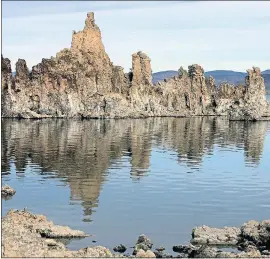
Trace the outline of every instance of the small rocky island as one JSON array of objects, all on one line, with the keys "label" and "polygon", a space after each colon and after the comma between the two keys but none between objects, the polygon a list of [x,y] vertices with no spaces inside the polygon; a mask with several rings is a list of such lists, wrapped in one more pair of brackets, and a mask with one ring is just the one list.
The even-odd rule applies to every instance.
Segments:
[{"label": "small rocky island", "polygon": [[150,59],[146,54],[139,52],[132,55],[132,71],[125,73],[122,67],[113,65],[104,48],[99,27],[95,24],[94,13],[90,12],[87,16],[83,30],[78,32],[73,31],[71,48],[64,49],[49,59],[44,59],[29,71],[25,60],[19,59],[16,64],[16,76],[12,75],[10,60],[2,57],[2,90],[1,94],[2,106],[2,117],[25,118],[46,118],[50,117],[65,118],[138,118],[158,116],[173,116],[180,117],[203,116],[226,116],[231,120],[270,120],[270,106],[266,99],[266,92],[263,78],[259,68],[248,69],[245,85],[234,86],[229,84],[215,85],[214,79],[205,77],[203,68],[196,64],[188,67],[188,72],[180,67],[178,76],[152,84],[152,73]]}]

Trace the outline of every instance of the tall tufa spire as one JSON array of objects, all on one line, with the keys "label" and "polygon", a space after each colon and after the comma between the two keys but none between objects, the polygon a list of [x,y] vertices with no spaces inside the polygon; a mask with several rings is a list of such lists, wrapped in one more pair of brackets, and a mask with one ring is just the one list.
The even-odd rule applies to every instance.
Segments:
[{"label": "tall tufa spire", "polygon": [[88,12],[87,15],[87,19],[86,17],[85,23],[84,30],[93,29],[99,29],[97,25],[95,23],[94,12]]}]

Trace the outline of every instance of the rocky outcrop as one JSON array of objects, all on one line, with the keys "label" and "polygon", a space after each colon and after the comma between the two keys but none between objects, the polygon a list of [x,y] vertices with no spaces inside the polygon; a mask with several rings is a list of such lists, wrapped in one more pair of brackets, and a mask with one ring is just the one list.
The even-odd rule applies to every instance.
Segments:
[{"label": "rocky outcrop", "polygon": [[[232,257],[236,258],[249,257],[268,257],[270,254],[270,220],[266,220],[259,222],[252,220],[243,225],[241,228],[231,227],[225,227],[220,229],[203,226],[195,228],[192,233],[192,244],[174,246],[172,250],[187,255],[190,257],[198,257],[202,258],[209,257]],[[222,251],[222,246],[229,247],[237,247],[239,251],[232,252]]]},{"label": "rocky outcrop", "polygon": [[135,85],[152,85],[152,73],[150,61],[151,61],[149,57],[144,53],[140,51],[141,52],[134,53],[132,56],[132,74],[133,72],[132,83]]},{"label": "rocky outcrop", "polygon": [[236,245],[238,241],[238,238],[241,232],[239,228],[233,227],[226,227],[221,229],[215,228],[211,228],[207,226],[202,226],[197,228],[196,227],[193,231],[192,236],[192,242],[195,243],[203,244],[216,245]]},{"label": "rocky outcrop", "polygon": [[[86,247],[76,251],[67,249],[61,241],[61,238],[83,237],[87,235],[81,231],[76,230],[72,230],[68,227],[58,226],[47,220],[46,216],[33,214],[24,210],[10,210],[2,220],[2,257],[71,257],[75,258],[90,257],[135,257],[125,254],[122,256],[118,255],[114,255],[106,248],[101,246],[91,247]],[[269,257],[270,253],[270,243],[269,245],[270,236],[269,219],[261,222],[251,221],[244,224],[241,228],[237,229],[237,235],[231,235],[232,229],[227,228],[221,229],[207,228],[207,231],[203,230],[203,238],[199,239],[196,245],[190,244],[173,246],[173,251],[180,254],[173,258],[225,258],[223,257],[236,258]],[[154,253],[151,249],[153,244],[149,238],[144,235],[140,235],[136,244],[138,248],[134,254],[136,258],[172,258],[173,256],[165,252],[163,247],[155,250]],[[231,239],[237,239],[238,251],[223,251],[222,247],[213,245],[222,244],[227,246],[236,245],[231,242]],[[204,241],[214,239],[214,232],[220,233],[221,243],[215,242],[211,244]],[[113,249],[118,252],[123,252],[127,249],[123,244]],[[223,236],[228,235],[232,237],[226,240]],[[47,235],[47,233],[53,233],[53,235]],[[201,231],[199,227],[197,232]]]},{"label": "rocky outcrop", "polygon": [[247,70],[246,84],[245,87],[238,87],[234,95],[236,97],[233,105],[229,112],[231,119],[238,120],[242,119],[251,120],[258,120],[264,117],[269,117],[269,105],[266,99],[266,91],[264,83],[264,79],[259,68],[253,66],[253,69]]},{"label": "rocky outcrop", "polygon": [[150,250],[145,251],[142,249],[141,249],[137,252],[136,257],[139,258],[154,258],[156,257],[154,253]]},{"label": "rocky outcrop", "polygon": [[259,250],[263,251],[268,249],[269,251],[270,249],[270,220],[265,220],[261,222],[256,222],[258,221],[251,220],[243,225],[241,228],[240,240],[240,245],[242,249],[246,249],[251,245],[259,248]]},{"label": "rocky outcrop", "polygon": [[[155,256],[151,250],[153,244],[150,239],[143,234],[141,235],[140,235],[136,243],[135,248],[133,252],[133,254],[137,257],[155,257]],[[149,256],[146,255],[148,255],[147,253],[150,253]],[[151,252],[153,256],[150,256],[151,254]]]},{"label": "rocky outcrop", "polygon": [[7,215],[5,219],[5,223],[11,222],[15,223],[18,222],[25,227],[30,228],[35,232],[40,233],[41,237],[52,238],[64,238],[83,237],[87,237],[88,235],[81,231],[76,230],[72,230],[68,227],[61,226],[55,225],[50,221],[48,221],[46,217],[42,215],[35,215],[27,211],[23,210],[22,211],[16,210],[10,210]]},{"label": "rocky outcrop", "polygon": [[36,215],[26,211],[10,210],[2,220],[2,257],[111,257],[112,255],[109,250],[104,247],[99,246],[95,247],[87,247],[76,251],[68,250],[62,243],[51,238],[58,238],[85,237],[87,235],[81,231],[72,230],[68,227],[58,226],[47,220],[45,216],[41,215]]},{"label": "rocky outcrop", "polygon": [[42,59],[41,63],[33,67],[30,73],[25,60],[19,59],[16,65],[16,75],[12,78],[10,63],[8,59],[2,57],[2,117],[36,118],[53,117],[108,118],[167,116],[186,117],[208,115],[222,115],[227,116],[233,120],[257,120],[270,118],[270,107],[265,98],[265,85],[260,71],[257,67],[249,70],[245,86],[233,86],[226,84],[219,87],[215,85],[213,78],[205,78],[203,67],[196,64],[189,66],[187,73],[183,68],[176,77],[152,85],[152,73],[150,59],[147,55],[140,51],[132,55],[132,68],[130,72],[125,74],[122,67],[113,65],[105,50],[101,36],[101,32],[94,19],[94,13],[90,12],[87,16],[83,30],[78,32],[73,31],[71,47],[64,49],[49,59]]},{"label": "rocky outcrop", "polygon": [[11,83],[12,76],[11,63],[9,59],[7,58],[3,58],[2,54],[1,56],[1,74],[2,90],[3,92],[3,90],[11,87],[10,83]]},{"label": "rocky outcrop", "polygon": [[10,197],[14,195],[15,195],[16,191],[14,189],[7,185],[3,186],[2,186],[1,190],[1,194],[3,198]]}]

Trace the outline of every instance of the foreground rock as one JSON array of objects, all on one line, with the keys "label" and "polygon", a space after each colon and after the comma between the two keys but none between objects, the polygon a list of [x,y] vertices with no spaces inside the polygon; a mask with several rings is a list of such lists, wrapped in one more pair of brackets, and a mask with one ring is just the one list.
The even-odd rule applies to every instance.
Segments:
[{"label": "foreground rock", "polygon": [[[151,249],[153,245],[152,241],[145,235],[140,235],[138,239],[132,256],[126,255],[113,255],[107,248],[100,246],[83,248],[76,251],[68,250],[63,243],[58,241],[62,238],[85,237],[88,235],[83,232],[78,230],[73,230],[68,227],[55,225],[42,215],[36,215],[26,211],[10,210],[2,220],[2,257],[124,257],[151,258],[172,258],[173,256],[165,252],[163,247],[157,249],[153,252]],[[173,247],[173,251],[178,253],[177,258],[220,258],[269,257],[270,255],[270,220],[266,220],[261,222],[251,221],[247,222],[240,228],[233,228],[229,227],[220,229],[211,228],[204,226],[194,229],[192,241],[196,240],[196,244],[178,245]],[[235,248],[236,244],[239,250],[233,252],[223,251],[220,244]],[[125,245],[119,245],[113,249],[118,252],[122,252],[126,251]]]},{"label": "foreground rock", "polygon": [[1,93],[2,117],[33,118],[62,117],[91,118],[122,118],[126,117],[135,118],[158,116],[182,116],[187,117],[194,116],[223,115],[232,120],[270,120],[270,106],[266,100],[264,80],[258,67],[248,70],[245,86],[237,86],[226,84],[216,86],[213,78],[206,78],[202,66],[195,64],[189,66],[187,71],[181,68],[178,76],[152,85],[152,77],[151,60],[146,54],[140,51],[132,55],[132,70],[125,74],[122,67],[113,65],[102,42],[101,32],[94,19],[94,13],[91,12],[87,14],[83,31],[73,32],[71,47],[64,49],[49,59],[44,59],[29,71],[25,60],[19,59],[16,65],[16,76],[12,75],[10,60],[2,57],[2,89]]},{"label": "foreground rock", "polygon": [[144,251],[143,249],[139,249],[137,253],[136,252],[136,257],[141,258],[154,258],[156,257],[154,253],[150,250]]},{"label": "foreground rock", "polygon": [[10,210],[7,215],[3,221],[3,224],[18,224],[22,225],[27,228],[32,230],[37,233],[38,233],[42,236],[40,237],[53,238],[66,238],[81,237],[85,237],[90,236],[79,230],[73,230],[66,226],[62,226],[56,225],[51,221],[48,221],[46,217],[42,215],[36,215],[24,210],[21,211],[17,210]]},{"label": "foreground rock", "polygon": [[249,248],[248,250],[240,252],[230,252],[222,251],[222,248],[220,247],[211,246],[207,245],[198,245],[194,246],[189,244],[190,245],[184,245],[174,246],[173,249],[174,251],[179,253],[179,257],[186,258],[232,258],[253,257],[262,257],[262,255],[259,250],[255,247]]},{"label": "foreground rock", "polygon": [[239,244],[242,249],[245,250],[251,247],[251,246],[256,247],[262,252],[266,250],[270,251],[270,220],[265,220],[261,222],[258,222],[253,220],[246,223],[241,227],[241,231]]},{"label": "foreground rock", "polygon": [[7,185],[6,185],[2,187],[1,190],[1,194],[3,198],[9,197],[14,195],[16,192],[14,189]]},{"label": "foreground rock", "polygon": [[213,228],[206,226],[203,226],[196,228],[193,230],[192,237],[192,243],[196,244],[196,243],[200,244],[219,245],[236,245],[238,242],[240,234],[241,233],[240,228],[232,227],[227,227],[219,229],[217,228]]},{"label": "foreground rock", "polygon": [[[143,235],[140,235],[136,243],[135,248],[133,252],[134,253],[132,254],[137,256],[138,251],[141,250],[145,251],[146,252],[152,248],[153,244],[152,242],[146,235],[142,234]],[[142,252],[141,253],[142,255]]]},{"label": "foreground rock", "polygon": [[247,252],[236,253],[234,252],[225,252],[215,247],[203,246],[201,246],[201,247],[193,251],[193,254],[190,256],[188,257],[197,258],[253,258],[262,257],[260,253],[257,249],[253,249]]},{"label": "foreground rock", "polygon": [[224,245],[229,246],[238,245],[241,249],[246,250],[244,249],[252,246],[256,247],[262,251],[270,248],[270,220],[266,220],[259,222],[252,220],[244,224],[241,228],[231,227],[225,227],[220,229],[216,228],[212,228],[207,226],[198,227],[193,230],[191,243],[196,244],[219,245]]},{"label": "foreground rock", "polygon": [[36,215],[26,211],[12,210],[7,213],[7,214],[2,220],[2,257],[111,257],[112,255],[109,250],[102,246],[84,248],[77,251],[69,251],[62,243],[50,238],[59,238],[84,237],[88,236],[84,232],[70,229],[69,227],[58,226],[47,220],[45,216],[40,215]]},{"label": "foreground rock", "polygon": [[[233,257],[237,258],[246,257],[269,257],[270,253],[270,220],[259,222],[252,220],[243,225],[241,228],[229,227],[225,227],[220,229],[203,226],[195,228],[192,233],[192,244],[174,246],[173,250],[187,257],[197,258],[214,257]],[[237,245],[238,251],[236,252],[228,252],[222,251],[222,246],[235,248]]]}]

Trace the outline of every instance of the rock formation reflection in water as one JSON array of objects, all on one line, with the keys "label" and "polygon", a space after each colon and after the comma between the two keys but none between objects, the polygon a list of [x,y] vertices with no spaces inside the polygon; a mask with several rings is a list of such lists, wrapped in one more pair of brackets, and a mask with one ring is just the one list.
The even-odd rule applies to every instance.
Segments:
[{"label": "rock formation reflection in water", "polygon": [[[24,206],[35,213],[45,214],[58,224],[67,225],[75,229],[82,229],[87,233],[96,235],[101,244],[110,248],[127,240],[132,245],[135,237],[142,233],[147,234],[157,241],[166,242],[159,245],[169,246],[176,242],[187,242],[190,238],[190,231],[193,227],[204,224],[220,227],[227,225],[236,226],[250,219],[263,220],[269,212],[270,205],[267,201],[270,194],[269,162],[270,124],[264,121],[254,122],[229,121],[220,117],[199,117],[195,118],[163,118],[104,120],[68,120],[64,119],[24,120],[2,119],[2,181],[13,187],[17,192],[13,199],[4,202],[2,210],[3,215],[11,208],[23,209]],[[90,244],[87,238],[81,241],[72,241],[69,245],[73,250]],[[117,230],[118,238],[114,237]]]},{"label": "rock formation reflection in water", "polygon": [[230,121],[220,118],[161,118],[114,120],[55,120],[51,119],[34,121],[2,119],[2,172],[8,172],[13,160],[17,173],[23,172],[29,163],[38,165],[45,171],[54,172],[56,176],[69,184],[71,191],[71,200],[82,200],[85,215],[91,215],[93,207],[97,206],[99,194],[107,175],[106,170],[122,156],[130,157],[131,170],[130,175],[134,180],[138,179],[149,172],[151,152],[152,148],[159,147],[177,152],[178,163],[184,163],[193,168],[200,167],[204,155],[213,153],[214,146],[232,146],[243,148],[246,162],[255,164],[259,163],[264,146],[264,140],[267,129],[267,122],[240,122]]}]

